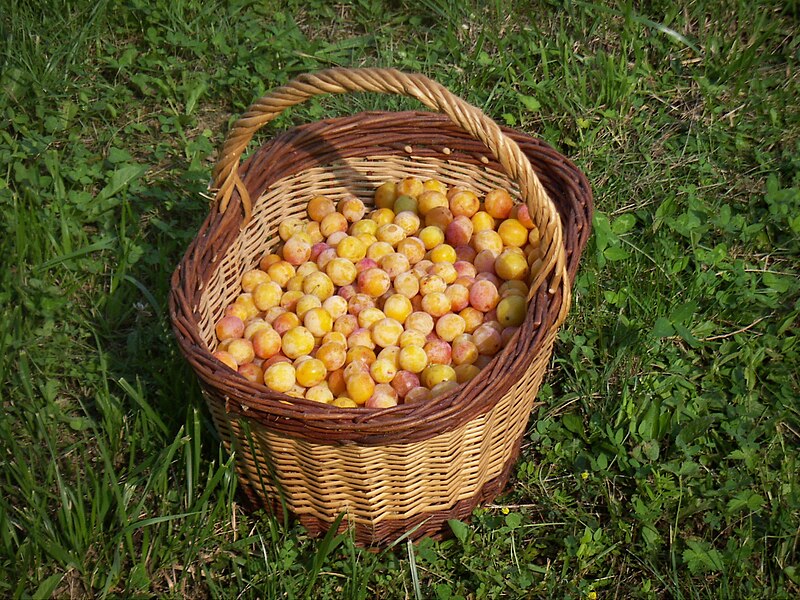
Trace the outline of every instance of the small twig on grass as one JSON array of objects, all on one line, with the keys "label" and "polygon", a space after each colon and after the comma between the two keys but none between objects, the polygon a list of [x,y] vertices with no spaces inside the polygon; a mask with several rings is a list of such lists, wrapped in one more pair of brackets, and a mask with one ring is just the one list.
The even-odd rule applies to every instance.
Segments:
[{"label": "small twig on grass", "polygon": [[758,319],[749,325],[738,330],[724,334],[721,334],[700,339],[701,342],[705,342],[710,341],[728,338],[747,331],[752,328],[759,323],[767,318],[767,315]]}]

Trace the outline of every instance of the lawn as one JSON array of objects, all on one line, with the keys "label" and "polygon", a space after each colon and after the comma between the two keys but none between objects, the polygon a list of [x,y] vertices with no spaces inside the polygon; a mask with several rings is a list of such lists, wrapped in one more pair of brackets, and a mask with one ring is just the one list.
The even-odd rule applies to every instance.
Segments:
[{"label": "lawn", "polygon": [[[436,598],[797,598],[800,594],[800,9],[794,1],[645,2],[390,0],[206,0],[7,1],[0,15],[0,515],[0,597]],[[524,438],[522,454],[504,493],[465,523],[453,523],[450,540],[399,544],[378,553],[361,549],[346,535],[314,541],[299,525],[243,509],[232,462],[220,446],[194,376],[174,342],[167,309],[170,275],[211,207],[207,187],[218,150],[229,127],[254,99],[293,77],[330,66],[387,66],[427,74],[499,122],[542,138],[574,161],[592,182],[596,205],[592,234],[574,285],[574,301]],[[292,125],[368,109],[420,109],[415,101],[360,94],[316,99],[270,124],[260,141]]]}]

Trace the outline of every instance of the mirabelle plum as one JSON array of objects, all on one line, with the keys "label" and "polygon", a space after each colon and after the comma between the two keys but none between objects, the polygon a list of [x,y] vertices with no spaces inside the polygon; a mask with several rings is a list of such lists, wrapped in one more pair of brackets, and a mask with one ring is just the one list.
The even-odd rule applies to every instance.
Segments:
[{"label": "mirabelle plum", "polygon": [[418,346],[410,345],[401,349],[398,358],[399,365],[402,370],[408,371],[414,373],[421,373],[428,364],[428,358],[424,349]]},{"label": "mirabelle plum", "polygon": [[454,248],[448,244],[444,243],[440,244],[430,251],[430,260],[436,263],[443,262],[454,263],[457,259],[457,257]]},{"label": "mirabelle plum", "polygon": [[327,370],[323,362],[316,358],[311,358],[299,364],[296,368],[296,377],[297,383],[307,388],[313,387],[324,381],[327,374]]},{"label": "mirabelle plum", "polygon": [[458,336],[465,332],[466,324],[464,319],[459,314],[449,313],[441,316],[436,322],[435,331],[445,342],[451,342]]},{"label": "mirabelle plum", "polygon": [[416,215],[418,212],[418,202],[416,198],[408,195],[403,195],[396,198],[394,204],[390,207],[397,214],[404,212],[410,212]]},{"label": "mirabelle plum", "polygon": [[387,243],[392,246],[393,250],[406,236],[406,232],[402,227],[392,222],[379,226],[376,235],[378,241]]},{"label": "mirabelle plum", "polygon": [[417,232],[420,226],[420,217],[414,212],[405,210],[407,211],[401,211],[396,213],[393,223],[401,228],[404,232],[406,236],[410,236]]},{"label": "mirabelle plum", "polygon": [[485,280],[491,282],[495,287],[499,289],[500,285],[502,284],[503,280],[493,273],[485,272],[477,274],[475,281]]},{"label": "mirabelle plum", "polygon": [[516,327],[521,325],[525,318],[527,310],[527,303],[525,297],[517,295],[511,295],[499,301],[497,308],[497,318],[501,325],[505,327]]},{"label": "mirabelle plum", "polygon": [[[356,369],[368,370],[369,366],[377,359],[376,355],[372,347],[360,345],[353,345],[348,349],[345,363],[350,369],[346,368],[345,373],[346,377]],[[352,367],[349,365],[355,365]]]},{"label": "mirabelle plum", "polygon": [[475,362],[479,355],[479,351],[471,336],[470,339],[462,339],[454,340],[452,345],[451,358],[453,365],[470,364]]},{"label": "mirabelle plum", "polygon": [[416,345],[422,347],[427,343],[426,335],[421,332],[414,329],[406,329],[401,335],[398,341],[400,348],[410,345]]},{"label": "mirabelle plum", "polygon": [[312,198],[309,202],[307,208],[307,213],[310,219],[319,223],[329,214],[336,212],[336,208],[334,202],[324,196],[319,195]]},{"label": "mirabelle plum", "polygon": [[432,364],[424,369],[420,376],[421,384],[430,389],[444,381],[456,381],[456,374],[454,370],[451,366],[443,364]]},{"label": "mirabelle plum", "polygon": [[451,303],[449,298],[442,292],[433,292],[422,297],[422,307],[424,311],[434,317],[440,317],[451,311]]},{"label": "mirabelle plum", "polygon": [[458,276],[458,273],[454,267],[454,263],[443,261],[434,263],[428,270],[429,275],[434,275],[440,277],[447,285],[454,283]]},{"label": "mirabelle plum", "polygon": [[321,344],[331,343],[335,342],[340,344],[346,347],[347,343],[346,337],[343,333],[336,331],[331,331],[322,337]]},{"label": "mirabelle plum", "polygon": [[305,398],[309,400],[321,403],[328,404],[332,403],[334,399],[334,395],[325,381],[308,388],[305,393]]},{"label": "mirabelle plum", "polygon": [[339,243],[346,238],[350,236],[344,231],[335,231],[329,235],[325,241],[330,246],[335,248],[338,247]]},{"label": "mirabelle plum", "polygon": [[518,204],[513,207],[509,216],[518,220],[528,229],[533,229],[536,227],[531,217],[527,204]]},{"label": "mirabelle plum", "polygon": [[270,265],[271,265],[282,260],[278,254],[272,253],[266,253],[261,259],[259,263],[259,268],[264,271],[267,272]]},{"label": "mirabelle plum", "polygon": [[358,327],[357,317],[352,314],[346,314],[337,318],[334,322],[334,326],[333,331],[340,333],[347,337]]},{"label": "mirabelle plum", "polygon": [[393,205],[397,197],[397,191],[395,182],[389,181],[382,184],[375,190],[374,197],[375,206],[379,208],[391,208]]},{"label": "mirabelle plum", "polygon": [[419,278],[412,272],[404,272],[406,273],[401,273],[395,277],[393,284],[394,289],[397,294],[400,294],[409,299],[415,297],[419,292]]},{"label": "mirabelle plum", "polygon": [[454,218],[447,226],[445,230],[445,239],[447,243],[454,247],[469,244],[472,237],[474,228],[470,219],[462,214]]},{"label": "mirabelle plum", "polygon": [[373,323],[370,327],[373,341],[379,346],[385,348],[385,347],[398,344],[399,338],[403,331],[403,325],[395,319],[389,318],[384,318]]},{"label": "mirabelle plum", "polygon": [[374,392],[375,387],[375,383],[368,372],[358,371],[345,380],[347,394],[357,405],[364,405]]},{"label": "mirabelle plum", "polygon": [[370,328],[372,324],[387,317],[384,312],[376,307],[368,307],[361,311],[357,315],[359,327],[364,328]]},{"label": "mirabelle plum", "polygon": [[446,184],[436,179],[428,179],[423,182],[423,190],[431,190],[440,192],[447,195],[448,189]]},{"label": "mirabelle plum", "polygon": [[228,317],[227,316],[239,318],[243,322],[248,321],[250,317],[250,312],[248,308],[244,305],[240,303],[234,302],[226,307],[224,312],[224,316]]},{"label": "mirabelle plum", "polygon": [[421,193],[418,197],[418,210],[420,215],[425,216],[433,209],[439,207],[449,209],[449,204],[446,196],[440,192],[432,190],[428,190]]},{"label": "mirabelle plum", "polygon": [[303,284],[303,293],[308,294],[315,295],[323,301],[333,295],[334,289],[334,285],[329,276],[325,273],[317,271],[307,276]]},{"label": "mirabelle plum", "polygon": [[304,228],[304,222],[300,219],[296,217],[289,217],[289,218],[282,220],[279,226],[279,237],[285,242],[296,233],[303,232]]},{"label": "mirabelle plum", "polygon": [[348,222],[345,216],[338,212],[334,212],[326,215],[320,223],[320,232],[325,238],[329,238],[334,232],[346,232],[348,228]]},{"label": "mirabelle plum", "polygon": [[392,387],[397,393],[400,398],[405,398],[409,391],[420,386],[420,382],[418,374],[403,370],[398,370],[391,382]]},{"label": "mirabelle plum", "polygon": [[231,369],[238,371],[238,365],[236,361],[231,354],[224,350],[217,350],[211,355],[216,359]]},{"label": "mirabelle plum", "polygon": [[397,195],[408,195],[416,198],[425,191],[424,185],[420,179],[416,177],[411,176],[403,179],[396,184],[396,191]]},{"label": "mirabelle plum", "polygon": [[311,307],[302,317],[304,326],[309,330],[314,337],[320,338],[332,331],[334,320],[328,311],[321,307]]},{"label": "mirabelle plum", "polygon": [[493,231],[495,228],[495,222],[493,217],[485,211],[477,211],[471,218],[473,226],[473,236],[477,233],[483,231]]},{"label": "mirabelle plum", "polygon": [[387,383],[378,383],[375,387],[373,394],[367,401],[364,406],[367,408],[372,408],[376,409],[397,406],[398,402],[398,393]]},{"label": "mirabelle plum", "polygon": [[330,404],[337,407],[342,408],[355,408],[359,405],[351,399],[345,396],[339,396],[333,400]]},{"label": "mirabelle plum", "polygon": [[487,193],[484,199],[484,206],[487,213],[497,219],[505,219],[508,217],[513,205],[513,200],[506,190],[498,188]]},{"label": "mirabelle plum", "polygon": [[419,293],[424,296],[436,292],[444,292],[448,286],[441,277],[437,275],[424,275],[419,281]]},{"label": "mirabelle plum", "polygon": [[395,250],[393,246],[387,242],[378,241],[370,245],[367,250],[367,258],[376,262],[380,260],[381,257],[393,253]]},{"label": "mirabelle plum", "polygon": [[375,307],[375,299],[367,294],[362,293],[358,293],[353,295],[348,302],[348,313],[351,315],[357,316],[361,311],[367,308]]},{"label": "mirabelle plum", "polygon": [[285,393],[291,390],[296,385],[296,379],[295,368],[291,363],[285,362],[278,362],[269,366],[264,372],[264,382],[266,386],[274,391]]},{"label": "mirabelle plum", "polygon": [[352,348],[356,346],[364,346],[371,349],[375,348],[375,342],[369,329],[368,328],[358,327],[347,337],[348,347]]},{"label": "mirabelle plum", "polygon": [[348,260],[354,263],[366,256],[367,246],[357,237],[346,235],[336,246],[337,256]]},{"label": "mirabelle plum", "polygon": [[267,272],[273,282],[282,287],[285,286],[289,279],[295,275],[296,273],[294,266],[285,260],[282,260],[269,265]]},{"label": "mirabelle plum", "polygon": [[484,314],[480,311],[470,306],[460,310],[459,315],[465,320],[465,333],[471,333],[484,322]]},{"label": "mirabelle plum", "polygon": [[270,281],[268,274],[260,269],[253,269],[245,272],[242,276],[241,284],[244,292],[251,292],[260,284]]},{"label": "mirabelle plum", "polygon": [[281,298],[280,306],[284,308],[290,312],[296,312],[296,305],[299,299],[303,297],[304,293],[299,290],[291,290],[284,292]]},{"label": "mirabelle plum", "polygon": [[285,261],[296,267],[309,260],[311,255],[311,243],[299,235],[295,234],[284,243],[282,254]]},{"label": "mirabelle plum", "polygon": [[[382,208],[372,211],[370,214],[369,219],[375,222],[378,228],[384,225],[388,224],[393,223],[395,215],[394,211],[388,208]],[[377,236],[377,229],[376,234]]]},{"label": "mirabelle plum", "polygon": [[404,324],[407,329],[412,329],[420,332],[424,335],[427,335],[433,331],[434,327],[434,320],[432,316],[426,312],[415,311],[408,316]]},{"label": "mirabelle plum", "polygon": [[400,347],[395,345],[383,347],[377,355],[377,358],[387,360],[392,363],[395,367],[399,368],[399,357]]},{"label": "mirabelle plum", "polygon": [[281,337],[279,333],[271,327],[267,329],[263,329],[256,332],[251,340],[255,356],[263,359],[267,359],[277,354],[281,350],[282,344]]},{"label": "mirabelle plum", "polygon": [[469,263],[473,262],[477,254],[476,250],[469,245],[460,245],[455,247],[457,259],[457,262],[462,261]]},{"label": "mirabelle plum", "polygon": [[360,292],[368,295],[373,298],[377,298],[386,292],[391,285],[391,280],[388,274],[380,268],[372,268],[364,271],[359,274],[357,280],[357,285]]},{"label": "mirabelle plum", "polygon": [[498,289],[501,297],[501,299],[511,295],[518,295],[527,298],[527,297],[529,291],[528,286],[523,280],[508,280],[503,282]]},{"label": "mirabelle plum", "polygon": [[379,263],[380,268],[384,270],[389,277],[393,279],[400,274],[409,271],[410,265],[408,258],[404,254],[393,252],[380,258]]},{"label": "mirabelle plum", "polygon": [[474,342],[480,354],[490,356],[496,354],[502,346],[502,340],[500,332],[488,323],[483,323],[472,333]]},{"label": "mirabelle plum", "polygon": [[405,323],[406,318],[412,313],[412,306],[410,300],[405,295],[399,294],[391,294],[384,304],[383,311],[387,317],[394,319],[401,323]]},{"label": "mirabelle plum", "polygon": [[522,280],[526,278],[528,274],[528,264],[526,258],[518,252],[514,252],[509,250],[505,250],[495,260],[494,270],[499,277],[505,280]]},{"label": "mirabelle plum", "polygon": [[334,395],[336,397],[346,394],[346,388],[343,368],[339,368],[328,373],[327,380],[328,387]]},{"label": "mirabelle plum", "polygon": [[502,221],[497,231],[501,238],[505,246],[522,247],[525,245],[528,239],[529,231],[524,225],[517,220],[509,218]]},{"label": "mirabelle plum", "polygon": [[443,207],[435,207],[426,214],[424,220],[425,226],[433,226],[445,231],[448,225],[452,222],[454,218],[449,208]]},{"label": "mirabelle plum", "polygon": [[347,301],[341,295],[333,295],[325,300],[322,304],[322,306],[331,316],[334,321],[343,315],[347,313],[348,307]]},{"label": "mirabelle plum", "polygon": [[448,286],[444,293],[450,301],[451,305],[451,310],[454,312],[459,312],[469,305],[469,289],[463,285],[459,284],[455,284]]},{"label": "mirabelle plum", "polygon": [[453,367],[456,374],[456,381],[460,384],[465,383],[469,381],[479,374],[481,369],[474,364],[464,363]]},{"label": "mirabelle plum", "polygon": [[324,241],[324,237],[321,232],[319,222],[311,221],[306,223],[304,231],[309,237],[312,244],[312,249],[314,244],[320,243]]},{"label": "mirabelle plum", "polygon": [[428,359],[428,364],[450,364],[451,360],[451,345],[442,339],[434,338],[427,342],[423,348]]},{"label": "mirabelle plum", "polygon": [[322,303],[318,297],[311,295],[305,295],[305,294],[299,298],[295,304],[294,311],[297,314],[301,321],[305,318],[306,313],[313,308],[321,307]]},{"label": "mirabelle plum", "polygon": [[416,237],[407,237],[399,242],[396,248],[397,252],[405,256],[411,265],[416,264],[424,258],[426,250],[422,241]]},{"label": "mirabelle plum", "polygon": [[249,362],[238,367],[238,372],[249,381],[253,383],[263,383],[263,369],[259,366],[252,362]]},{"label": "mirabelle plum", "polygon": [[279,316],[287,311],[278,305],[277,305],[264,311],[264,320],[271,325],[272,325],[277,318]]},{"label": "mirabelle plum", "polygon": [[318,267],[318,270],[322,271],[326,269],[327,265],[334,259],[338,258],[336,248],[326,244],[326,248],[322,250],[316,259],[316,263]]},{"label": "mirabelle plum", "polygon": [[362,219],[366,212],[366,208],[362,200],[351,194],[343,198],[338,202],[337,209],[351,224]]},{"label": "mirabelle plum", "polygon": [[479,273],[487,272],[490,273],[495,273],[495,263],[496,259],[499,254],[492,250],[486,250],[479,251],[474,260],[474,266],[478,274]]},{"label": "mirabelle plum", "polygon": [[358,274],[356,266],[351,261],[346,258],[335,258],[326,264],[325,271],[332,283],[336,286],[343,286],[351,284],[354,282]]},{"label": "mirabelle plum", "polygon": [[448,380],[440,382],[431,388],[431,397],[435,400],[452,392],[458,388],[459,386],[458,382],[454,380]]},{"label": "mirabelle plum", "polygon": [[443,230],[437,227],[431,226],[427,226],[420,230],[418,236],[426,250],[430,250],[445,242],[445,235]]},{"label": "mirabelle plum", "polygon": [[244,335],[245,326],[243,321],[241,318],[233,316],[225,316],[216,323],[215,332],[219,340],[222,341],[230,339],[240,338]]},{"label": "mirabelle plum", "polygon": [[282,337],[282,342],[281,346],[283,354],[290,358],[294,359],[306,354],[310,354],[314,348],[315,342],[314,336],[308,329],[303,326],[297,326],[285,332]]},{"label": "mirabelle plum", "polygon": [[430,401],[432,398],[431,390],[424,386],[420,386],[409,390],[404,398],[404,404],[415,404]]},{"label": "mirabelle plum", "polygon": [[259,331],[263,329],[271,329],[271,326],[268,322],[261,318],[257,318],[248,322],[245,327],[243,334],[244,339],[252,340],[253,336]]},{"label": "mirabelle plum", "polygon": [[492,230],[486,230],[475,233],[472,238],[471,243],[475,250],[479,253],[484,250],[491,250],[495,255],[499,255],[503,251],[504,247],[503,240],[497,232]]},{"label": "mirabelle plum", "polygon": [[390,360],[378,358],[370,366],[370,372],[371,376],[376,383],[389,383],[393,380],[397,373],[397,367]]},{"label": "mirabelle plum", "polygon": [[470,289],[470,305],[475,308],[483,312],[487,312],[495,307],[499,301],[499,294],[497,289],[491,281],[485,280],[476,280]]},{"label": "mirabelle plum", "polygon": [[452,194],[449,199],[449,207],[452,213],[455,217],[462,216],[469,218],[473,216],[480,208],[480,200],[474,192],[467,190],[461,190]]}]

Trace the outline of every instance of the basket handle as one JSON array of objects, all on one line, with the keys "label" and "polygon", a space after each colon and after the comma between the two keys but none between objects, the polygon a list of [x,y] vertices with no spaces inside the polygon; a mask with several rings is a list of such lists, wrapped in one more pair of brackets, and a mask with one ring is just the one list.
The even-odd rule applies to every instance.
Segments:
[{"label": "basket handle", "polygon": [[563,283],[563,300],[558,322],[566,316],[570,302],[570,286],[566,268],[566,254],[563,243],[563,229],[559,214],[528,160],[515,141],[504,135],[499,126],[479,109],[451,93],[443,86],[422,75],[381,68],[332,68],[313,73],[305,74],[274,90],[252,104],[246,113],[239,118],[229,133],[222,149],[221,156],[213,171],[212,189],[217,189],[215,198],[221,213],[226,210],[234,189],[239,191],[244,211],[244,223],[249,221],[252,209],[251,199],[239,175],[238,166],[242,155],[255,132],[289,108],[317,95],[367,91],[400,95],[415,98],[431,109],[443,113],[476,139],[483,142],[503,167],[508,175],[518,183],[522,198],[526,200],[532,220],[540,231],[539,269],[530,286],[530,298],[549,275],[553,275],[548,288],[551,294]]}]

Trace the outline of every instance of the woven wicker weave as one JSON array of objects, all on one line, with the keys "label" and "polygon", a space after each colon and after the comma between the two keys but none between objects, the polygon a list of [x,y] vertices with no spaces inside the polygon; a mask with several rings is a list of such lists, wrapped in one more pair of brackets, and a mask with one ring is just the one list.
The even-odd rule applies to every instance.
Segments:
[{"label": "woven wicker weave", "polygon": [[[301,77],[256,102],[231,130],[214,173],[219,211],[211,212],[172,277],[171,322],[182,351],[199,377],[216,426],[227,449],[234,452],[242,486],[252,503],[275,509],[285,505],[314,535],[324,532],[342,511],[360,543],[382,545],[409,531],[412,538],[439,534],[448,518],[466,519],[474,508],[498,495],[507,481],[552,352],[554,338],[569,309],[570,289],[588,235],[592,208],[590,187],[580,170],[543,142],[496,124],[479,111],[425,77],[384,69],[332,69]],[[241,275],[278,243],[277,229],[282,220],[292,216],[305,217],[306,202],[317,193],[336,199],[353,193],[370,206],[377,185],[409,176],[438,179],[449,185],[462,185],[483,193],[500,186],[510,190],[518,201],[526,201],[542,238],[539,257],[533,265],[529,312],[519,332],[478,376],[455,391],[426,404],[404,405],[386,409],[341,409],[283,395],[249,382],[214,359],[214,325],[239,292]],[[271,139],[239,167],[240,157],[256,131],[287,108],[318,94],[368,91],[409,95],[440,112],[371,112],[303,125]]]}]

